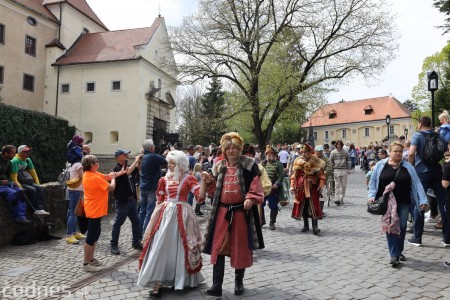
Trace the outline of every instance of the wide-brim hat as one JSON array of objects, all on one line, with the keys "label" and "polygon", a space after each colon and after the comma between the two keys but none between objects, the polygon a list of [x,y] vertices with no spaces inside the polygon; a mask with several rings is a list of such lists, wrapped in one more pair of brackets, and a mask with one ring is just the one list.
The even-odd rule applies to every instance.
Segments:
[{"label": "wide-brim hat", "polygon": [[277,154],[278,152],[274,146],[268,145],[267,144],[265,154],[270,154],[268,153]]}]

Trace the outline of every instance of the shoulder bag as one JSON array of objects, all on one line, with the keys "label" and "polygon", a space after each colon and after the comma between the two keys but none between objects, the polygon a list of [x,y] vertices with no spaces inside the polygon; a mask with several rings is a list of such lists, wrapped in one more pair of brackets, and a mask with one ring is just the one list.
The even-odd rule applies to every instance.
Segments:
[{"label": "shoulder bag", "polygon": [[[386,212],[390,193],[383,193],[383,195],[375,199],[375,201],[367,204],[367,212],[374,215],[384,215]],[[402,166],[402,162],[401,162],[395,174],[395,175],[393,180],[394,184],[399,174],[400,170]]]}]

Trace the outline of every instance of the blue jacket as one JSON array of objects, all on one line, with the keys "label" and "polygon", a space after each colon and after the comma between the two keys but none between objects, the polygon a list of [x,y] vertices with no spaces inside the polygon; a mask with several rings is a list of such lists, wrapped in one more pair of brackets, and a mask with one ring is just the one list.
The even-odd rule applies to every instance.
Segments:
[{"label": "blue jacket", "polygon": [[[406,168],[411,178],[412,182],[410,195],[412,203],[418,207],[423,204],[428,204],[428,200],[425,193],[421,182],[413,166],[409,163],[403,160],[402,166]],[[369,186],[368,199],[375,198],[378,190],[378,186],[380,174],[383,169],[389,158],[385,158],[377,163],[375,166],[369,182]]]},{"label": "blue jacket", "polygon": [[444,137],[447,143],[450,142],[450,124],[442,124],[439,129],[439,133]]},{"label": "blue jacket", "polygon": [[141,172],[140,177],[140,189],[143,191],[156,191],[158,182],[161,176],[161,165],[166,165],[167,163],[166,159],[162,156],[152,152],[145,151],[142,160]]}]

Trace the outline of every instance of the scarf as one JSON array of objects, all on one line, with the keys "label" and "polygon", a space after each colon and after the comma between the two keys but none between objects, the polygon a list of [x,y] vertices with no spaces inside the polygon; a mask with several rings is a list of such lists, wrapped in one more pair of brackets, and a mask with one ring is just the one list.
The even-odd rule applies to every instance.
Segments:
[{"label": "scarf", "polygon": [[387,210],[385,214],[381,217],[381,223],[382,231],[390,234],[394,234],[400,236],[400,226],[399,222],[400,222],[397,212],[397,203],[393,191],[396,183],[392,182],[386,186],[383,195],[389,192]]}]

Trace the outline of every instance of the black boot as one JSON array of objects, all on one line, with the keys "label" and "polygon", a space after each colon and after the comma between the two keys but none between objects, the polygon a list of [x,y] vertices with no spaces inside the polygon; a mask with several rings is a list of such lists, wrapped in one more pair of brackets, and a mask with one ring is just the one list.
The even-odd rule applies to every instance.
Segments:
[{"label": "black boot", "polygon": [[271,209],[270,216],[270,229],[275,230],[276,228],[276,226],[275,225],[278,212],[278,210],[277,209],[273,209],[272,211]]},{"label": "black boot", "polygon": [[244,291],[243,282],[244,275],[245,271],[245,267],[244,269],[235,269],[235,290],[234,294],[237,295],[242,295]]},{"label": "black boot", "polygon": [[304,226],[301,231],[302,232],[307,232],[309,229],[309,222],[308,217],[304,217],[303,215]]},{"label": "black boot", "polygon": [[195,207],[195,213],[197,216],[201,216],[205,215],[201,212],[200,207],[201,209],[201,204],[199,204],[197,203]]},{"label": "black boot", "polygon": [[261,207],[261,226],[265,225],[266,223],[265,216],[264,207]]},{"label": "black boot", "polygon": [[314,235],[318,235],[320,233],[320,229],[318,227],[318,220],[316,219],[312,219],[313,233]]},{"label": "black boot", "polygon": [[218,255],[216,263],[213,268],[213,284],[210,289],[206,290],[206,294],[213,296],[220,297],[222,296],[222,286],[224,274],[225,260],[224,256],[222,255]]}]

